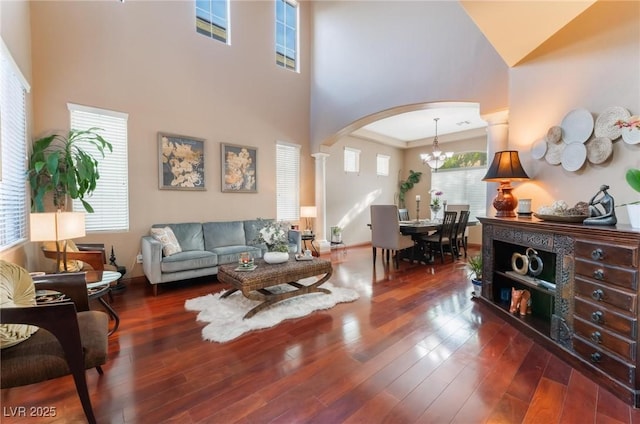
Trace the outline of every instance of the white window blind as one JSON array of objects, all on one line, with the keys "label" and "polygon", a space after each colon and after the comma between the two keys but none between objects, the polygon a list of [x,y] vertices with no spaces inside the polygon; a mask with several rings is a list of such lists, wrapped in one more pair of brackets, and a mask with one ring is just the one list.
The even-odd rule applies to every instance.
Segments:
[{"label": "white window blind", "polygon": [[277,142],[276,151],[276,185],[277,207],[277,220],[296,221],[299,219],[300,205],[299,195],[300,187],[300,146],[298,145],[281,142]]},{"label": "white window blind", "polygon": [[449,170],[439,170],[431,174],[431,184],[432,189],[443,191],[442,200],[446,200],[448,204],[470,204],[470,219],[475,219],[476,216],[486,216],[486,189],[487,185],[482,179],[486,173],[487,167],[464,168],[456,168]]},{"label": "white window blind", "polygon": [[28,210],[26,170],[26,122],[25,93],[29,91],[29,85],[12,58],[3,41],[0,39],[0,252],[27,239],[27,216]]},{"label": "white window blind", "polygon": [[298,23],[299,19],[297,2],[290,0],[276,0],[275,4],[276,10],[276,26],[275,30],[276,40],[276,63],[282,67],[296,71],[298,62],[297,58],[298,54],[297,48],[298,42]]},{"label": "white window blind", "polygon": [[344,147],[344,171],[346,172],[359,173],[359,162],[360,150],[348,147]]},{"label": "white window blind", "polygon": [[389,170],[390,156],[387,155],[377,154],[377,175],[380,176],[388,176],[389,174]]},{"label": "white window blind", "polygon": [[[70,125],[72,129],[81,130],[86,130],[90,128],[101,128],[100,134],[112,145],[113,151],[105,150],[105,157],[103,158],[97,148],[89,143],[81,147],[90,154],[99,162],[98,169],[100,175],[96,189],[91,196],[85,199],[94,208],[94,213],[87,213],[85,220],[87,231],[127,231],[129,227],[128,189],[127,124],[128,114],[72,104],[68,104],[71,118]],[[74,211],[85,211],[80,200],[73,199],[73,207]]]},{"label": "white window blind", "polygon": [[196,20],[196,31],[198,33],[225,43],[229,44],[229,4],[228,0],[196,0],[195,4]]}]

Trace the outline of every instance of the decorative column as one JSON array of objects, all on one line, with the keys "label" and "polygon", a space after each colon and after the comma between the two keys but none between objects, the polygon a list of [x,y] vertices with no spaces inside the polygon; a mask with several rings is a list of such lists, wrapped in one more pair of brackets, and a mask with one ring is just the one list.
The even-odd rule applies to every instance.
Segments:
[{"label": "decorative column", "polygon": [[316,223],[316,243],[321,254],[326,253],[331,251],[331,246],[326,237],[326,160],[329,154],[325,153],[315,153],[310,156],[315,157],[315,203],[317,215],[315,225]]},{"label": "decorative column", "polygon": [[[496,152],[506,150],[508,150],[508,110],[502,111],[480,116],[488,123],[487,130],[487,167],[491,164]],[[494,182],[487,182],[487,187],[486,206],[487,216],[495,216],[495,210],[493,207],[493,200],[500,183]]]}]

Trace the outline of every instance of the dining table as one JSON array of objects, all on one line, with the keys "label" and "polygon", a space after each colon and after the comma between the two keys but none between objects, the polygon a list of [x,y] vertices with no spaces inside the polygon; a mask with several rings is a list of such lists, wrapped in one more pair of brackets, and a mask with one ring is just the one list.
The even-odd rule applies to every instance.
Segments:
[{"label": "dining table", "polygon": [[401,233],[405,235],[410,235],[414,241],[415,244],[413,250],[412,248],[410,257],[406,257],[406,259],[427,264],[433,262],[433,257],[431,254],[430,248],[423,238],[423,236],[438,231],[441,227],[443,223],[439,220],[435,220],[424,219],[420,220],[399,221],[399,224]]},{"label": "dining table", "polygon": [[[422,236],[439,231],[442,225],[442,220],[419,219],[421,220],[399,221],[400,231],[402,234],[412,236],[416,244],[411,255],[408,259],[419,262],[430,263],[434,261],[429,247]],[[478,221],[468,221],[467,226],[473,226],[477,225]]]}]

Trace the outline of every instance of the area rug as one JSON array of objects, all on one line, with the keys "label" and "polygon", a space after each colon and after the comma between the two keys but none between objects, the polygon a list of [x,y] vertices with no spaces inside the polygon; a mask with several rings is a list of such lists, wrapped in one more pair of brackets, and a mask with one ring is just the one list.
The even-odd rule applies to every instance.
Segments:
[{"label": "area rug", "polygon": [[[220,299],[224,292],[214,293],[185,301],[185,308],[190,311],[198,311],[197,320],[210,323],[202,329],[202,336],[204,340],[222,343],[236,338],[249,331],[271,327],[276,325],[285,320],[302,317],[315,311],[329,309],[342,302],[350,302],[356,300],[359,296],[354,290],[337,287],[326,281],[321,287],[330,290],[332,294],[318,293],[312,293],[287,299],[273,305],[250,318],[242,319],[246,313],[261,302],[248,299],[243,296],[241,292],[236,292],[224,299]],[[283,285],[268,289],[274,291],[278,290],[285,291],[293,288]],[[299,283],[305,283],[302,279]]]}]

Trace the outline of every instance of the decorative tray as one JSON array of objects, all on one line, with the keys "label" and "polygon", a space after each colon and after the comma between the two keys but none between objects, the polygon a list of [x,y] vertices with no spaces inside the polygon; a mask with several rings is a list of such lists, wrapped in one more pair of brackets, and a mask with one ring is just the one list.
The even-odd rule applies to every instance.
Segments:
[{"label": "decorative tray", "polygon": [[296,254],[295,257],[296,260],[301,261],[309,261],[313,260],[313,256],[308,256]]},{"label": "decorative tray", "polygon": [[252,271],[256,269],[258,265],[254,264],[250,266],[245,266],[241,265],[239,266],[234,269],[236,271]]},{"label": "decorative tray", "polygon": [[583,222],[589,216],[585,215],[546,215],[534,213],[533,215],[538,218],[544,220],[548,221],[567,222],[574,222],[572,223]]}]

